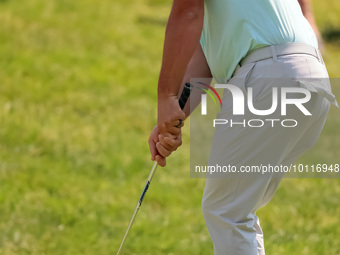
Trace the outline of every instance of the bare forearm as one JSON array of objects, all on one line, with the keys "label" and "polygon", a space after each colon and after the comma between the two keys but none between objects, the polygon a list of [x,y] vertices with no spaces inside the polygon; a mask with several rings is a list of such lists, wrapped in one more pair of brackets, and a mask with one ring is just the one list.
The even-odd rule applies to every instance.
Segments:
[{"label": "bare forearm", "polygon": [[300,4],[301,8],[303,14],[310,24],[315,33],[315,34],[317,37],[319,45],[320,50],[321,49],[323,48],[322,37],[320,32],[318,28],[315,20],[313,11],[312,2],[311,0],[298,0],[299,4]]},{"label": "bare forearm", "polygon": [[[204,82],[210,84],[212,77],[210,69],[207,62],[204,54],[200,45],[198,45],[195,52],[190,61],[187,68],[182,84],[180,91],[181,92],[183,87],[185,83],[190,83],[191,79],[194,78],[204,78]],[[187,118],[190,114],[190,113],[194,111],[196,107],[200,104],[201,100],[201,95],[203,91],[198,89],[194,89],[191,94],[187,103],[184,109]]]},{"label": "bare forearm", "polygon": [[299,3],[303,14],[305,17],[309,22],[312,25],[313,29],[316,27],[314,16],[312,4],[313,3],[309,0],[298,0]]},{"label": "bare forearm", "polygon": [[159,98],[177,96],[188,64],[195,51],[196,48],[199,43],[199,39],[201,34],[203,23],[203,8],[195,8],[182,11],[179,10],[174,6],[170,15],[166,31],[163,55],[162,67],[161,69],[158,86],[158,92]]}]

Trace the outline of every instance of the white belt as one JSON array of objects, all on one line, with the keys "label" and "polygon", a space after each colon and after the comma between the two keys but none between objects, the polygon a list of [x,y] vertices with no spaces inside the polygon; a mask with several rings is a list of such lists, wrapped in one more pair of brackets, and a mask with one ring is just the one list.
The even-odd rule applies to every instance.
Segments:
[{"label": "white belt", "polygon": [[240,62],[240,66],[259,61],[272,58],[276,58],[280,56],[295,54],[305,54],[313,56],[317,58],[320,62],[324,64],[320,51],[312,46],[306,44],[300,43],[288,43],[290,44],[285,44],[268,46],[261,48],[259,48],[249,52],[246,57],[243,58]]}]

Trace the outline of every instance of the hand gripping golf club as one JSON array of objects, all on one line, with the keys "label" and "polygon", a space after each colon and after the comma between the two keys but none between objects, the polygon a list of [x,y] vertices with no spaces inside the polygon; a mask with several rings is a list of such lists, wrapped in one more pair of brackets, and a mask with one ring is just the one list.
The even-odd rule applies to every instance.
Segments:
[{"label": "hand gripping golf club", "polygon": [[[158,166],[157,161],[155,161],[150,172],[145,185],[135,209],[126,230],[116,255],[120,255],[121,251],[126,239],[129,232],[135,219],[139,209],[141,206],[146,193],[150,185],[152,179],[156,171],[157,167]],[[186,103],[190,95],[191,91],[191,87],[190,83],[186,83],[183,89],[181,96],[179,100],[179,104],[182,110],[183,110]]]}]

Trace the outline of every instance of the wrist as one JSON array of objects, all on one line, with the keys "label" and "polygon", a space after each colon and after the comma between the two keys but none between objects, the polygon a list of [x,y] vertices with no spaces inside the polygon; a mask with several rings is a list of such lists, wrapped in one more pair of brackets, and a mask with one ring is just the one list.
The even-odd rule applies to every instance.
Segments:
[{"label": "wrist", "polygon": [[171,104],[170,102],[176,101],[177,103],[178,101],[178,96],[173,94],[158,94],[158,105]]},{"label": "wrist", "polygon": [[168,89],[164,89],[159,86],[158,89],[158,100],[161,100],[176,99],[178,98],[178,93],[171,91]]}]

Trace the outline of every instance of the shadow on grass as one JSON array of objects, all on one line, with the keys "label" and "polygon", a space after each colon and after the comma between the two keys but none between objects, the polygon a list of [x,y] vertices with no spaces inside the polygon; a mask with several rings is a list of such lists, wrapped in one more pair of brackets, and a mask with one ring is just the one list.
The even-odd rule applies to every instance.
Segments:
[{"label": "shadow on grass", "polygon": [[322,33],[322,35],[325,41],[330,42],[334,42],[339,41],[340,43],[340,28],[329,28],[325,30]]}]

